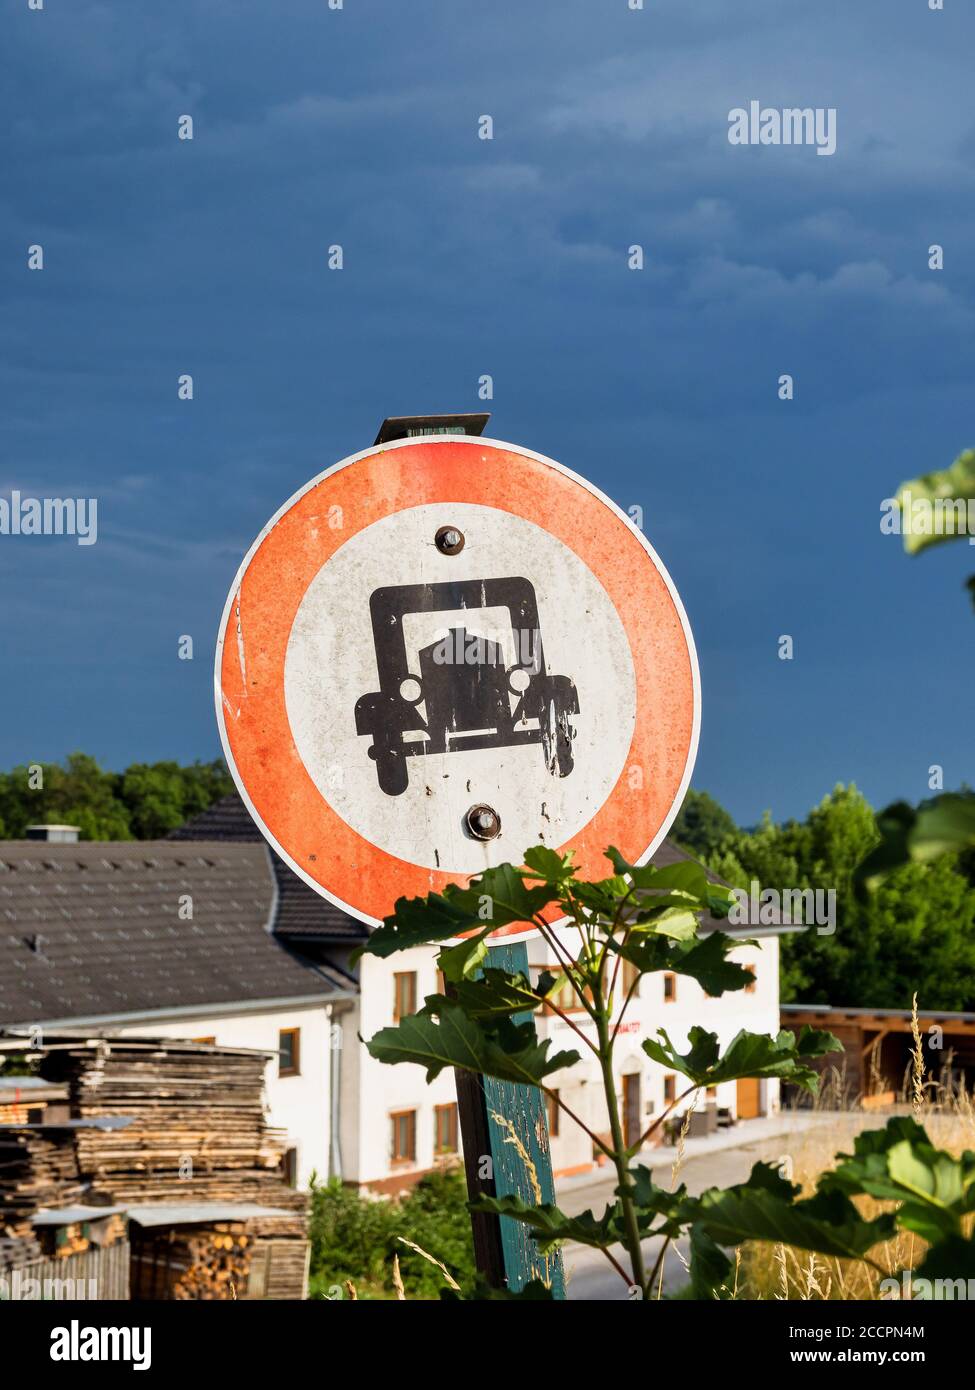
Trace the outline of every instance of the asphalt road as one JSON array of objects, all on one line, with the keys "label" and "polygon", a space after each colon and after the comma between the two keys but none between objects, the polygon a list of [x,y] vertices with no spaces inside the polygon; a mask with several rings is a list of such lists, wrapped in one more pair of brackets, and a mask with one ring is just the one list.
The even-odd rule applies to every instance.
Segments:
[{"label": "asphalt road", "polygon": [[[776,1161],[789,1151],[790,1145],[787,1134],[748,1142],[745,1136],[743,1144],[685,1158],[677,1182],[685,1182],[691,1194],[713,1186],[727,1186],[746,1180],[754,1163],[760,1160]],[[626,1301],[630,1296],[630,1288],[601,1252],[580,1245],[568,1244],[563,1248],[569,1300]],[[557,1193],[557,1204],[571,1216],[591,1208],[598,1217],[606,1205],[614,1200],[615,1176],[601,1174],[596,1181],[566,1183]],[[687,1272],[679,1251],[672,1244],[664,1258],[663,1291],[673,1293],[687,1283]],[[664,1187],[671,1186],[670,1149],[654,1152],[655,1182]],[[661,1243],[660,1237],[643,1242],[646,1269],[651,1269],[658,1257]],[[625,1268],[629,1265],[623,1247],[618,1245],[611,1251]],[[658,1166],[663,1158],[665,1166]]]}]

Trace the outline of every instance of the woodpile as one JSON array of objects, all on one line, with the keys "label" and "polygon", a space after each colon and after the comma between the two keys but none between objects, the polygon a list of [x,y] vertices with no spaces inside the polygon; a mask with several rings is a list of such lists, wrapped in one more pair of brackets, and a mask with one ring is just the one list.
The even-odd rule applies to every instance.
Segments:
[{"label": "woodpile", "polygon": [[136,1237],[133,1266],[134,1275],[133,1297],[147,1299],[202,1300],[224,1300],[244,1297],[247,1291],[252,1237],[241,1223],[218,1223],[212,1226],[195,1225],[171,1227],[164,1232],[152,1231]]},{"label": "woodpile", "polygon": [[19,1268],[33,1260],[39,1259],[42,1253],[39,1243],[32,1232],[16,1236],[0,1236],[0,1271]]},{"label": "woodpile", "polygon": [[39,1207],[72,1204],[80,1200],[84,1187],[79,1169],[71,1132],[66,1130],[41,1130],[25,1127],[0,1130],[0,1235],[23,1238],[32,1234],[31,1216]]},{"label": "woodpile", "polygon": [[[267,1125],[263,1096],[265,1055],[187,1042],[80,1038],[47,1044],[43,1064],[45,1079],[66,1085],[72,1123],[64,1128],[25,1126],[0,1131],[0,1236],[15,1246],[18,1263],[40,1244],[49,1256],[70,1256],[125,1237],[125,1216],[32,1229],[31,1216],[40,1208],[83,1206],[134,1208],[129,1234],[132,1244],[132,1296],[137,1298],[210,1299],[302,1296],[307,1266],[307,1196],[285,1185],[279,1172],[286,1138]],[[181,1205],[201,1203],[250,1204],[277,1209],[282,1215],[218,1221],[179,1219]],[[154,1204],[172,1208],[172,1218],[141,1227],[137,1208]]]},{"label": "woodpile", "polygon": [[44,1071],[67,1085],[73,1115],[87,1119],[120,1116],[133,1117],[128,1127],[112,1130],[84,1129],[76,1134],[77,1162],[92,1184],[88,1200],[115,1203],[183,1200],[246,1202],[303,1208],[306,1199],[282,1184],[279,1172],[285,1146],[284,1137],[267,1126],[263,1104],[264,1056],[182,1044],[156,1047],[114,1039],[53,1052]]}]

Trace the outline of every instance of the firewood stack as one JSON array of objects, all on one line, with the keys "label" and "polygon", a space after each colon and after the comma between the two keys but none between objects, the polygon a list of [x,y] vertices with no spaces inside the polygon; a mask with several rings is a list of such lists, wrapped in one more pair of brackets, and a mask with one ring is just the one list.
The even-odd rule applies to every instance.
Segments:
[{"label": "firewood stack", "polygon": [[188,1300],[225,1300],[244,1297],[247,1291],[252,1240],[243,1223],[219,1223],[212,1226],[196,1225],[170,1228],[165,1234],[155,1233],[133,1266],[139,1279],[132,1293],[136,1298]]}]

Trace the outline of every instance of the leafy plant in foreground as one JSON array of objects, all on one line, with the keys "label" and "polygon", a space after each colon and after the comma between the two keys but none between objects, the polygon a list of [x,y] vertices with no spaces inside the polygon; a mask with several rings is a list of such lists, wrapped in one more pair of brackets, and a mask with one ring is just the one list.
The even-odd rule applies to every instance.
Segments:
[{"label": "leafy plant in foreground", "polygon": [[[672,1191],[657,1187],[648,1168],[630,1163],[671,1112],[700,1089],[740,1078],[778,1078],[813,1093],[818,1085],[813,1061],[840,1047],[831,1033],[809,1029],[770,1036],[740,1032],[722,1052],[715,1034],[695,1026],[682,1053],[663,1029],[641,1045],[648,1056],[689,1083],[632,1144],[625,1143],[613,1065],[615,1043],[630,1001],[643,975],[664,971],[690,976],[712,996],[746,987],[754,976],[728,956],[744,943],[718,930],[701,933],[700,915],[726,916],[733,900],[730,890],[711,881],[702,867],[691,860],[662,868],[629,864],[613,847],[606,852],[613,873],[597,882],[578,879],[570,856],[539,846],[526,851],[524,865],[490,868],[465,887],[454,885],[422,899],[402,900],[360,952],[386,956],[416,945],[442,943],[438,958],[447,992],[428,996],[420,1012],[378,1032],[367,1044],[372,1056],[389,1063],[408,1062],[424,1066],[429,1081],[447,1066],[538,1088],[585,1132],[616,1169],[615,1200],[602,1212],[568,1216],[552,1204],[528,1205],[519,1196],[479,1197],[470,1207],[520,1221],[530,1229],[543,1254],[568,1239],[602,1251],[624,1280],[649,1298],[667,1246],[681,1236],[689,1240],[691,1289],[700,1298],[727,1297],[730,1262],[725,1250],[749,1240],[776,1241],[829,1256],[873,1262],[870,1252],[902,1228],[921,1234],[931,1245],[924,1265],[930,1270],[961,1272],[975,1263],[963,1221],[975,1207],[975,1153],[957,1159],[934,1149],[923,1129],[912,1121],[896,1120],[857,1139],[855,1149],[806,1196],[769,1164],[757,1163],[744,1184],[691,1196],[684,1186]],[[598,1061],[609,1124],[609,1139],[594,1133],[565,1105],[551,1077],[580,1060],[578,1049],[551,1052],[550,1039],[539,1040],[531,1015],[544,1006],[561,1018]],[[534,925],[560,968],[537,979],[484,966],[491,932],[514,921]],[[896,1209],[866,1220],[852,1199],[867,1195],[899,1204]],[[647,1270],[642,1243],[651,1235],[664,1238],[655,1268]],[[580,1024],[558,1002],[567,985],[588,1019]],[[546,1296],[536,1281],[523,1293],[532,1299]],[[510,1291],[478,1291],[475,1297],[514,1297]],[[625,1248],[628,1270],[612,1252],[619,1244]]]}]

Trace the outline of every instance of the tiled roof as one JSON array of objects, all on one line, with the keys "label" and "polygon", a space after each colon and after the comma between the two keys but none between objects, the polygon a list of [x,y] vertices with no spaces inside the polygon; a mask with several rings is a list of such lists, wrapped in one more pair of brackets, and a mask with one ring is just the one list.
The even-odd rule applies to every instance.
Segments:
[{"label": "tiled roof", "polygon": [[346,985],[337,973],[297,958],[268,932],[274,897],[266,850],[261,844],[158,841],[66,844],[31,841],[0,841],[0,1025],[27,1024],[330,994]]},{"label": "tiled roof", "polygon": [[[303,880],[268,846],[276,878],[278,899],[274,927],[275,935],[298,946],[303,942],[344,943],[364,940],[369,935],[365,925],[319,895]],[[246,843],[266,842],[238,794],[234,793],[213,804],[210,808],[170,834],[169,839],[181,841],[209,840]]]}]

